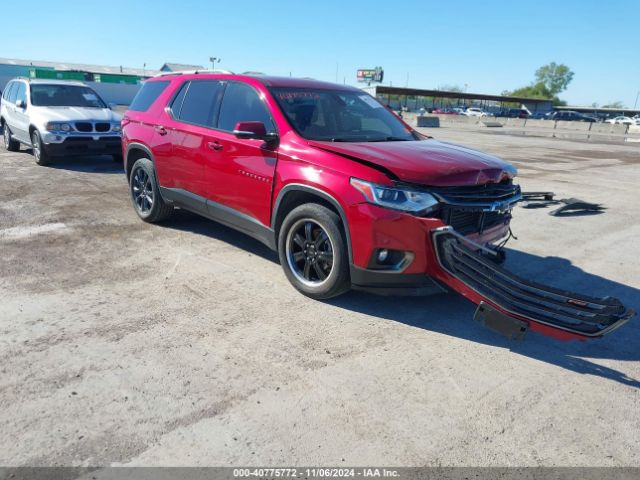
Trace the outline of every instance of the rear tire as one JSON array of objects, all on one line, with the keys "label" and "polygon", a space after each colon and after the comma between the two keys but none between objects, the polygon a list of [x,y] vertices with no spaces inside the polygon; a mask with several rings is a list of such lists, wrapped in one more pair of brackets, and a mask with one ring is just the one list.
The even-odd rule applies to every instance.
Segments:
[{"label": "rear tire", "polygon": [[340,295],[350,290],[349,261],[346,241],[342,230],[340,217],[333,211],[321,205],[309,203],[297,207],[290,212],[283,221],[278,238],[278,251],[281,265],[289,281],[298,291],[311,298],[321,300]]},{"label": "rear tire", "polygon": [[50,164],[50,157],[45,150],[39,133],[37,130],[34,130],[31,135],[32,144],[34,159],[38,165],[43,166]]},{"label": "rear tire", "polygon": [[129,179],[130,192],[132,203],[137,214],[144,222],[155,223],[160,222],[170,217],[174,209],[173,205],[165,203],[160,193],[159,187],[154,166],[152,161],[146,158],[140,158],[133,165]]},{"label": "rear tire", "polygon": [[3,125],[3,143],[6,150],[11,152],[15,152],[19,151],[20,147],[20,142],[17,141],[11,138],[11,131],[8,125],[5,122]]}]

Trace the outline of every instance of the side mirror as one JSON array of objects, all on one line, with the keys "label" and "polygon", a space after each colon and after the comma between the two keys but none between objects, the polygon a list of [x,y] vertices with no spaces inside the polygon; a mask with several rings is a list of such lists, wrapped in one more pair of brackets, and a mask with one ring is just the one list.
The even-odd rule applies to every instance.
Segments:
[{"label": "side mirror", "polygon": [[267,135],[266,129],[265,125],[261,122],[257,121],[248,121],[244,122],[238,122],[235,127],[233,132],[236,137],[242,139],[264,139]]},{"label": "side mirror", "polygon": [[20,99],[18,99],[15,104],[16,107],[22,109],[26,108],[26,104],[24,100]]},{"label": "side mirror", "polygon": [[278,139],[277,133],[268,133],[263,122],[257,121],[247,121],[243,122],[238,122],[235,127],[233,133],[237,138],[244,139],[255,139],[262,140],[268,144],[272,144],[277,143]]},{"label": "side mirror", "polygon": [[115,110],[115,109],[117,105],[117,104],[113,102],[109,102],[111,103],[108,103],[108,108],[111,110]]}]

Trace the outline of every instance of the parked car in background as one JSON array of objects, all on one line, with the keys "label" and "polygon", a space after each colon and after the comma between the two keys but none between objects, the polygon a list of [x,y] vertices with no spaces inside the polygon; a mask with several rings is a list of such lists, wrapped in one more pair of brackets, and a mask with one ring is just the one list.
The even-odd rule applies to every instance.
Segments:
[{"label": "parked car in background", "polygon": [[475,107],[469,107],[462,113],[467,116],[477,117],[481,117],[488,116],[487,112],[486,112],[479,108]]},{"label": "parked car in background", "polygon": [[630,117],[626,116],[616,116],[616,117],[609,119],[605,121],[606,123],[615,124],[633,125],[636,124],[634,119]]},{"label": "parked car in background", "polygon": [[497,117],[515,118],[519,118],[524,119],[529,118],[530,115],[528,110],[520,108],[514,108],[510,109],[506,109],[498,111],[495,115]]},{"label": "parked car in background", "polygon": [[35,161],[40,165],[47,165],[55,156],[102,154],[112,155],[114,160],[121,161],[121,116],[110,109],[95,91],[83,83],[70,81],[19,78],[9,81],[0,100],[0,123],[3,128],[4,147],[10,151],[18,151],[21,144],[32,148]]},{"label": "parked car in background", "polygon": [[530,119],[545,120],[549,119],[549,113],[548,113],[534,112],[536,113],[532,113],[528,118]]},{"label": "parked car in background", "polygon": [[353,288],[387,294],[430,295],[451,288],[479,305],[476,318],[499,331],[521,334],[528,328],[564,339],[598,337],[621,325],[633,314],[612,298],[594,299],[526,281],[500,268],[500,242],[509,237],[512,210],[523,195],[514,180],[516,169],[505,161],[482,152],[425,137],[387,110],[378,100],[357,88],[307,79],[206,73],[176,73],[158,76],[146,82],[123,117],[123,151],[132,207],[143,221],[154,223],[167,219],[177,206],[217,221],[252,236],[277,252],[285,276],[298,291],[316,300],[338,296]]},{"label": "parked car in background", "polygon": [[447,108],[437,108],[432,111],[433,114],[452,115],[456,115],[459,113],[454,110],[455,109]]},{"label": "parked car in background", "polygon": [[550,120],[576,121],[589,122],[597,122],[596,118],[574,111],[567,111],[563,110],[553,112],[549,117]]}]

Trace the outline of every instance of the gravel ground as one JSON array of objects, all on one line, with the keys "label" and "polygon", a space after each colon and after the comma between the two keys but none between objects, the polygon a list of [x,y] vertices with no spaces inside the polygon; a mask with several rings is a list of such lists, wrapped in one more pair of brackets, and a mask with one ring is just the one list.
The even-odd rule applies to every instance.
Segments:
[{"label": "gravel ground", "polygon": [[[274,254],[248,237],[183,211],[163,227],[139,222],[129,202],[124,176],[109,158],[68,159],[48,168],[36,166],[28,151],[18,153],[0,153],[0,465],[293,465],[640,466],[640,324],[637,318],[612,335],[598,341],[563,343],[531,333],[523,343],[509,342],[472,322],[474,306],[454,293],[428,298],[386,298],[355,292],[329,302],[314,302],[297,293],[287,282]],[[429,133],[502,156],[518,165],[524,190],[553,190],[561,197],[578,197],[607,205],[603,215],[553,218],[544,210],[517,209],[512,227],[519,240],[511,242],[507,266],[546,282],[590,294],[616,296],[640,310],[638,186],[640,182],[640,150],[638,146],[585,143],[442,128]]]}]

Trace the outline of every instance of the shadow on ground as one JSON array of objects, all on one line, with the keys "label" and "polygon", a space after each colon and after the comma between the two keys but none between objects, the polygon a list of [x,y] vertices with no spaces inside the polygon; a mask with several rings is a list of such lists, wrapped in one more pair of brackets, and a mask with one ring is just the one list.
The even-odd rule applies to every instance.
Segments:
[{"label": "shadow on ground", "polygon": [[[116,174],[120,174],[124,176],[123,164],[119,161],[114,161],[111,155],[98,155],[94,156],[86,156],[54,157],[45,168],[50,168],[80,172],[89,173]],[[26,153],[32,156],[32,149],[21,150],[21,153]]]},{"label": "shadow on ground", "polygon": [[[595,363],[592,359],[623,361],[640,361],[640,330],[637,317],[605,338],[581,342],[577,341],[565,342],[529,332],[525,340],[521,342],[511,341],[486,329],[472,320],[476,306],[454,292],[430,297],[403,297],[400,303],[396,297],[385,297],[354,291],[327,302],[333,305],[348,310],[366,314],[466,340],[509,349],[514,353],[561,367],[576,373],[597,376],[640,389],[640,380],[631,378],[618,370]],[[521,275],[553,286],[594,296],[613,296],[621,300],[627,307],[640,311],[640,290],[585,272],[566,259],[557,257],[542,257],[507,248],[507,268]],[[185,211],[178,211],[163,227],[205,235],[230,244],[273,262],[278,263],[278,255],[257,241],[232,229]]]}]

